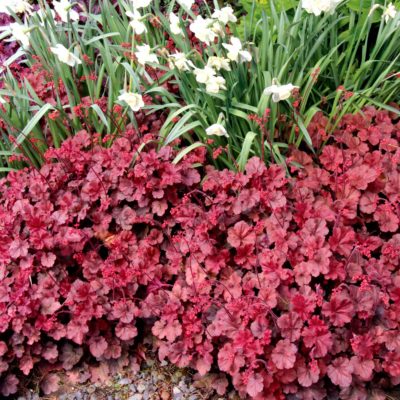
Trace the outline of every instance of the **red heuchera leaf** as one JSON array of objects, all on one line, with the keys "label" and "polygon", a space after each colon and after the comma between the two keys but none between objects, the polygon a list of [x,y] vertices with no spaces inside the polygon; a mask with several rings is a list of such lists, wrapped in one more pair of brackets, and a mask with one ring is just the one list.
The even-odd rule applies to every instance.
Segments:
[{"label": "red heuchera leaf", "polygon": [[233,247],[238,248],[242,246],[249,245],[254,245],[256,237],[255,233],[251,227],[243,221],[241,221],[237,223],[233,227],[228,230],[228,243]]},{"label": "red heuchera leaf", "polygon": [[384,370],[388,372],[392,377],[400,377],[400,355],[398,351],[392,351],[394,352],[390,352],[385,355],[385,360],[383,364],[383,366]]},{"label": "red heuchera leaf", "polygon": [[364,381],[368,381],[371,380],[373,373],[375,364],[373,360],[364,360],[357,356],[353,356],[351,359],[351,362],[353,366],[354,372],[354,374],[358,376],[358,378]]},{"label": "red heuchera leaf", "polygon": [[126,324],[122,324],[122,323],[117,325],[115,329],[115,333],[117,337],[124,341],[128,341],[132,339],[137,336],[138,332],[136,327],[132,325]]},{"label": "red heuchera leaf", "polygon": [[102,356],[108,347],[108,344],[104,337],[92,337],[89,342],[89,345],[90,351],[94,357],[99,358]]},{"label": "red heuchera leaf", "polygon": [[41,264],[46,267],[49,268],[50,268],[53,266],[56,259],[56,255],[50,252],[48,253],[43,253],[41,257]]},{"label": "red heuchera leaf", "polygon": [[331,348],[333,343],[332,336],[324,322],[317,317],[313,317],[309,322],[309,327],[303,329],[302,335],[305,345],[309,348],[313,347],[312,350],[312,356],[317,358],[325,356]]},{"label": "red heuchera leaf", "polygon": [[327,374],[332,382],[336,385],[341,386],[339,387],[345,388],[350,386],[352,382],[353,365],[350,360],[345,357],[337,357],[327,368]]},{"label": "red heuchera leaf", "polygon": [[17,378],[14,374],[9,374],[7,375],[6,375],[0,387],[1,391],[2,394],[7,397],[8,396],[17,392],[19,380]]},{"label": "red heuchera leaf", "polygon": [[387,204],[383,204],[378,206],[374,214],[374,219],[379,223],[380,229],[384,232],[396,232],[399,227],[399,219],[397,215],[393,212],[391,206]]},{"label": "red heuchera leaf", "polygon": [[59,388],[60,379],[58,375],[54,374],[47,374],[43,379],[40,385],[40,386],[42,390],[45,395],[48,395],[57,391]]},{"label": "red heuchera leaf", "polygon": [[251,374],[248,380],[246,388],[247,392],[248,395],[254,398],[255,397],[260,393],[263,391],[264,386],[263,382],[263,378],[261,374],[257,373],[258,374]]},{"label": "red heuchera leaf", "polygon": [[240,354],[236,354],[235,350],[230,343],[226,343],[223,347],[218,353],[218,364],[221,371],[227,372],[233,375],[237,373],[241,367],[245,366],[245,360]]},{"label": "red heuchera leaf", "polygon": [[60,356],[60,360],[62,363],[62,365],[65,370],[69,370],[79,362],[83,354],[83,350],[80,348],[75,347],[75,348],[71,345],[69,344],[65,344],[62,349],[61,355]]},{"label": "red heuchera leaf", "polygon": [[323,314],[330,319],[333,325],[340,327],[349,322],[350,322],[353,317],[354,309],[354,305],[348,294],[343,291],[341,293],[335,294],[331,297],[330,301],[325,303],[322,308]]},{"label": "red heuchera leaf", "polygon": [[277,323],[278,327],[281,329],[281,333],[283,337],[288,339],[293,342],[299,339],[301,334],[301,330],[303,326],[303,322],[297,313],[293,312],[288,312],[290,313],[285,314],[278,318]]},{"label": "red heuchera leaf", "polygon": [[273,350],[271,354],[271,358],[274,363],[278,369],[289,369],[293,367],[295,363],[296,359],[297,347],[288,340],[286,339],[284,340],[280,340],[277,344]]},{"label": "red heuchera leaf", "polygon": [[347,177],[353,186],[358,189],[366,190],[369,183],[373,182],[379,176],[379,172],[376,168],[372,168],[367,165],[362,165],[355,167],[351,168],[347,173]]},{"label": "red heuchera leaf", "polygon": [[323,149],[320,159],[321,162],[326,169],[330,171],[339,171],[340,173],[340,167],[343,163],[343,151],[335,146],[331,145],[326,145]]},{"label": "red heuchera leaf", "polygon": [[316,360],[312,360],[310,363],[306,364],[303,361],[297,368],[297,378],[299,383],[304,387],[309,387],[318,382],[320,374],[320,369]]},{"label": "red heuchera leaf", "polygon": [[377,207],[378,197],[379,196],[375,193],[371,192],[366,192],[361,196],[360,201],[360,210],[365,213],[370,214],[374,213]]},{"label": "red heuchera leaf", "polygon": [[171,342],[175,340],[182,333],[182,329],[181,325],[178,320],[174,320],[170,321],[163,320],[161,321],[156,321],[152,329],[153,334],[161,339],[166,338],[167,340]]},{"label": "red heuchera leaf", "polygon": [[30,355],[26,355],[22,357],[19,364],[19,367],[24,374],[27,375],[29,374],[33,367],[33,361],[31,356]]}]

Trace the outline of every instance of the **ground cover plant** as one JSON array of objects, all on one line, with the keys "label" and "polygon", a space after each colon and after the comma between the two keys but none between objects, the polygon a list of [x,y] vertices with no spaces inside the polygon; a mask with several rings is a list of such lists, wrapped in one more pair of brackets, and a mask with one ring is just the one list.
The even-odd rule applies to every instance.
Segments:
[{"label": "ground cover plant", "polygon": [[[196,147],[207,144],[208,135],[212,136],[215,146],[224,145],[228,149],[214,163],[220,167],[243,168],[247,159],[253,155],[282,164],[289,145],[313,147],[306,126],[319,110],[331,119],[330,133],[345,112],[354,112],[371,103],[388,109],[390,102],[398,99],[400,84],[398,77],[400,45],[398,27],[400,16],[393,3],[382,5],[363,0],[363,12],[357,12],[346,2],[330,2],[314,7],[303,0],[290,10],[271,10],[258,20],[252,11],[244,21],[244,33],[240,38],[235,26],[239,18],[231,7],[191,2],[140,2],[103,0],[99,2],[73,6],[67,2],[56,2],[54,8],[46,3],[37,11],[20,15],[12,14],[17,22],[3,32],[4,37],[22,44],[28,67],[47,71],[34,81],[46,82],[44,98],[42,86],[32,87],[32,80],[20,82],[9,67],[4,75],[1,95],[7,99],[3,105],[3,168],[16,168],[17,164],[8,161],[7,155],[22,152],[32,165],[39,166],[43,161],[42,153],[50,146],[58,147],[62,141],[86,125],[103,136],[117,136],[119,126],[114,107],[122,105],[124,114],[134,124],[137,109],[170,115],[160,131],[160,141],[166,145],[180,137],[186,144]],[[88,108],[83,122],[81,106]],[[260,122],[266,109],[271,110]],[[142,102],[144,94],[149,101]]]},{"label": "ground cover plant", "polygon": [[[346,115],[332,142],[324,147],[318,166],[305,152],[295,151],[290,160],[296,163],[295,179],[288,179],[282,166],[266,166],[259,158],[251,158],[244,172],[218,171],[212,167],[196,168],[191,165],[204,164],[205,152],[201,147],[176,163],[177,152],[168,146],[157,152],[151,135],[145,139],[147,149],[138,154],[140,143],[133,128],[107,148],[94,144],[91,137],[85,130],[65,142],[59,150],[49,150],[42,170],[29,169],[10,173],[1,182],[1,346],[2,392],[5,396],[16,392],[19,380],[37,366],[45,373],[40,387],[46,394],[57,388],[57,371],[64,367],[73,379],[102,379],[119,365],[128,365],[130,347],[146,328],[151,330],[159,357],[182,367],[189,366],[208,378],[222,396],[230,381],[244,398],[283,398],[291,394],[297,398],[383,398],[384,393],[399,382],[399,333],[398,301],[399,281],[399,119],[387,112],[368,108],[363,115]],[[316,140],[322,140],[323,119],[316,118],[309,127]]]},{"label": "ground cover plant", "polygon": [[397,3],[369,1],[305,0],[279,3],[243,0],[230,5],[215,1],[102,0],[73,2],[66,0],[40,1],[8,0],[0,5],[0,63],[0,396],[13,397],[28,386],[45,396],[57,391],[64,378],[73,383],[103,382],[123,368],[138,370],[145,348],[150,348],[163,361],[194,370],[197,384],[213,388],[221,397],[234,388],[242,399],[385,399],[400,383],[399,303],[400,225],[400,58],[400,15]]}]

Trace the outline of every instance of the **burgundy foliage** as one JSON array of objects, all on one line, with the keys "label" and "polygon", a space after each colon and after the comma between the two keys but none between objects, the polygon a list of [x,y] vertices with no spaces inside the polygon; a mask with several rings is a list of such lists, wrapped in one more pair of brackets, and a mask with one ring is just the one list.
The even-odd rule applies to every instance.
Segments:
[{"label": "burgundy foliage", "polygon": [[[363,116],[346,116],[330,143],[323,148],[318,165],[305,153],[296,150],[292,155],[294,178],[289,178],[281,166],[266,167],[257,157],[250,160],[244,172],[197,170],[192,164],[205,163],[203,148],[191,153],[177,165],[171,162],[176,154],[169,146],[157,152],[149,142],[139,155],[137,136],[129,130],[108,149],[92,145],[91,136],[84,131],[46,155],[49,162],[40,170],[13,172],[0,182],[0,391],[5,396],[15,393],[22,378],[36,368],[43,370],[42,390],[46,395],[58,387],[57,371],[66,370],[73,381],[101,380],[118,367],[136,363],[127,350],[138,342],[146,326],[150,328],[159,357],[177,365],[196,369],[199,378],[207,381],[222,395],[231,382],[243,398],[266,399],[382,398],[384,391],[400,383],[400,235],[399,230],[400,162],[400,123],[386,112],[367,107]],[[319,115],[310,128],[317,142],[324,122]]]}]

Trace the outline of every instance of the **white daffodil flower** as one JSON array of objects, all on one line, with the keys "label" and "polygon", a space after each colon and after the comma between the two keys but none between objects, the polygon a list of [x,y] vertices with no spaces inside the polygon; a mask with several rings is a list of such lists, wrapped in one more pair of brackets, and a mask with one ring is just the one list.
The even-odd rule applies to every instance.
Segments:
[{"label": "white daffodil flower", "polygon": [[215,22],[209,18],[204,19],[200,14],[190,25],[190,29],[200,41],[209,45],[217,37],[216,33],[209,27]]},{"label": "white daffodil flower", "polygon": [[288,84],[282,85],[278,85],[273,83],[272,85],[266,88],[265,89],[263,94],[268,95],[272,94],[272,101],[277,102],[288,99],[291,96],[292,92],[295,88],[300,88],[297,86],[295,86],[290,83]]},{"label": "white daffodil flower", "polygon": [[23,48],[28,48],[30,45],[29,41],[30,35],[29,29],[27,25],[16,23],[12,23],[8,25],[8,30],[11,34],[13,39],[20,42]]},{"label": "white daffodil flower", "polygon": [[226,58],[222,57],[212,56],[208,58],[207,65],[208,66],[216,70],[217,71],[221,71],[219,70],[223,69],[227,71],[231,71],[230,64],[230,60]]},{"label": "white daffodil flower", "polygon": [[188,10],[190,10],[193,5],[194,5],[195,1],[196,0],[177,0],[177,1],[180,5]]},{"label": "white daffodil flower", "polygon": [[6,104],[7,102],[1,95],[0,98],[0,104]]},{"label": "white daffodil flower", "polygon": [[395,18],[397,11],[393,3],[389,3],[389,4],[384,10],[382,17],[386,23],[388,23],[390,18],[391,19]]},{"label": "white daffodil flower", "polygon": [[237,19],[233,12],[233,10],[230,6],[226,6],[219,10],[215,10],[213,14],[212,15],[213,18],[217,19],[222,23],[225,25],[229,22],[237,22]]},{"label": "white daffodil flower", "polygon": [[302,5],[301,3],[302,8],[306,10],[308,13],[313,14],[317,16],[321,15],[323,12],[328,13],[332,13],[340,2],[342,0],[302,0]]},{"label": "white daffodil flower", "polygon": [[225,83],[226,83],[224,78],[220,76],[216,76],[216,71],[211,67],[206,65],[203,69],[196,68],[194,71],[196,77],[196,81],[200,83],[204,83],[206,86],[206,92],[215,94],[218,93],[222,89],[226,89]]},{"label": "white daffodil flower", "polygon": [[224,78],[220,76],[212,76],[206,83],[206,91],[209,93],[215,94],[219,93],[220,90],[226,90],[225,82],[226,84],[226,82]]},{"label": "white daffodil flower", "polygon": [[223,38],[225,38],[225,25],[224,25],[220,22],[219,21],[215,21],[210,28],[215,34]]},{"label": "white daffodil flower", "polygon": [[133,30],[134,34],[140,35],[148,31],[145,24],[141,21],[142,17],[140,13],[135,9],[134,8],[133,12],[128,11],[126,14],[130,19],[130,23],[129,23]]},{"label": "white daffodil flower", "polygon": [[212,68],[206,65],[204,69],[195,68],[194,72],[196,79],[196,81],[200,83],[207,83],[210,79],[216,75],[216,71]]},{"label": "white daffodil flower", "polygon": [[157,56],[154,54],[150,53],[151,49],[149,45],[144,45],[140,46],[137,46],[137,50],[135,53],[135,55],[139,63],[143,66],[148,63],[159,63]]},{"label": "white daffodil flower", "polygon": [[180,20],[178,16],[172,12],[169,14],[170,28],[172,33],[176,35],[184,35],[184,33],[181,28],[180,25]]},{"label": "white daffodil flower", "polygon": [[229,137],[229,136],[225,128],[220,124],[214,124],[212,125],[206,129],[206,134],[210,136],[212,135],[219,136],[224,136]]},{"label": "white daffodil flower", "polygon": [[240,40],[238,38],[232,37],[231,40],[231,44],[229,44],[223,43],[223,47],[227,49],[228,50],[227,57],[231,60],[237,62],[248,62],[252,60],[252,58],[251,54],[247,51],[242,50],[242,44]]},{"label": "white daffodil flower", "polygon": [[195,68],[194,64],[189,60],[187,58],[185,54],[181,52],[177,52],[175,53],[170,55],[169,58],[169,68],[173,69],[175,67],[180,71],[189,71],[191,67],[192,68]]},{"label": "white daffodil flower", "polygon": [[125,102],[132,110],[132,111],[136,112],[138,111],[145,106],[143,99],[141,95],[137,93],[125,92],[118,97],[118,100],[121,101]]},{"label": "white daffodil flower", "polygon": [[70,66],[71,67],[73,67],[77,65],[82,64],[82,61],[71,52],[64,46],[61,44],[56,44],[56,46],[54,47],[50,47],[51,52],[56,55],[59,60],[60,61]]},{"label": "white daffodil flower", "polygon": [[0,9],[0,13],[4,13],[8,15],[10,15],[10,10],[16,14],[21,13],[26,13],[24,12],[31,13],[33,9],[33,8],[28,1],[24,0],[1,0]]},{"label": "white daffodil flower", "polygon": [[131,2],[133,6],[134,9],[137,9],[147,7],[151,4],[152,0],[131,0]]},{"label": "white daffodil flower", "polygon": [[68,22],[68,17],[69,17],[71,21],[78,21],[79,19],[79,13],[76,11],[72,9],[72,5],[69,0],[53,0],[53,4],[55,12],[56,12],[63,22]]}]

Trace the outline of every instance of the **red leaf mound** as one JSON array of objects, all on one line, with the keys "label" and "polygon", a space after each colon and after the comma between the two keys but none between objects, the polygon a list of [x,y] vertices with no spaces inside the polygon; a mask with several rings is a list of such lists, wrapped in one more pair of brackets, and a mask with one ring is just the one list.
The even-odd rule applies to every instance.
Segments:
[{"label": "red leaf mound", "polygon": [[[41,389],[47,394],[59,385],[55,373],[64,368],[74,380],[99,379],[132,361],[127,350],[140,340],[145,327],[150,327],[160,359],[166,359],[179,366],[190,366],[222,395],[231,381],[243,398],[266,399],[380,398],[385,391],[400,382],[400,318],[399,149],[400,125],[391,114],[368,107],[362,116],[346,116],[329,144],[323,150],[318,165],[305,153],[295,151],[290,159],[303,166],[293,171],[295,178],[288,178],[282,166],[265,166],[257,157],[250,160],[243,174],[212,169],[198,170],[191,165],[206,162],[203,149],[196,150],[175,166],[172,162],[176,152],[167,146],[157,153],[149,143],[139,155],[132,131],[108,148],[92,147],[89,134],[82,132],[64,143],[61,149],[47,152],[48,163],[40,171],[28,170],[10,174],[1,181],[0,218],[0,355],[1,393],[5,396],[16,392],[22,375],[28,375],[35,366],[45,371]],[[315,140],[324,122],[318,115],[309,128]]]}]

